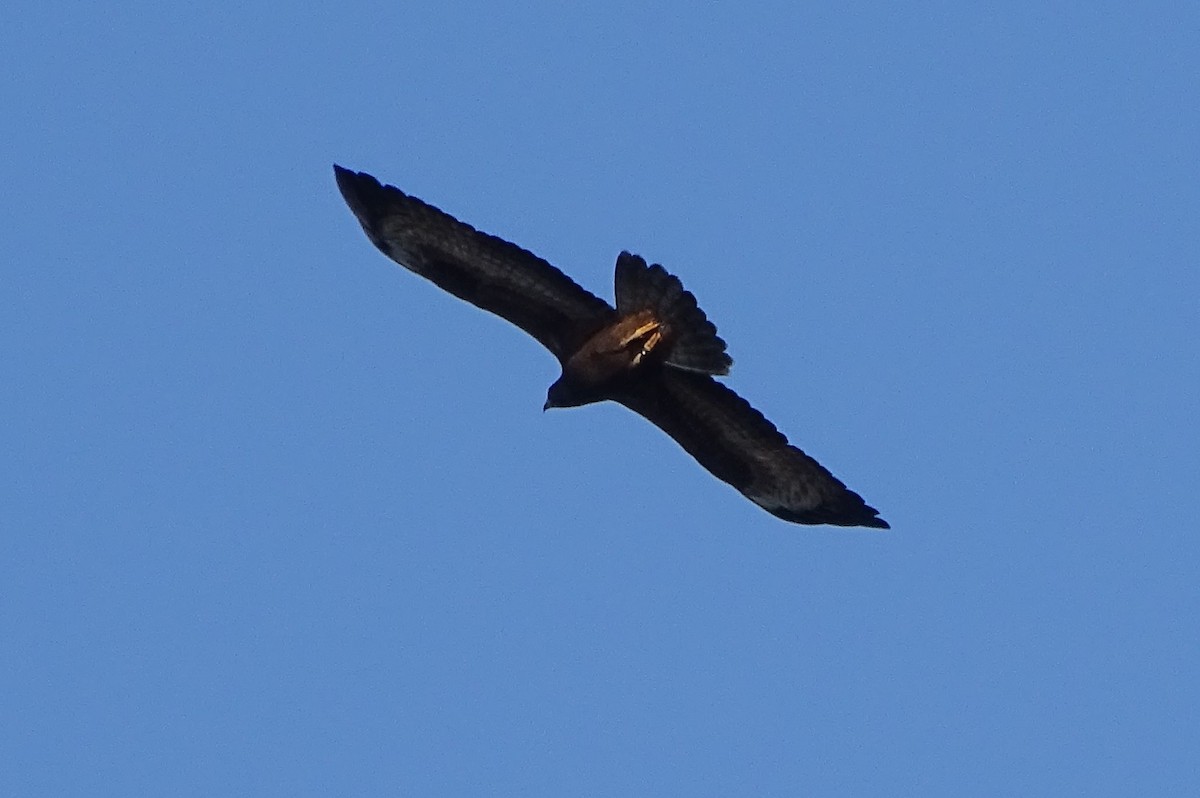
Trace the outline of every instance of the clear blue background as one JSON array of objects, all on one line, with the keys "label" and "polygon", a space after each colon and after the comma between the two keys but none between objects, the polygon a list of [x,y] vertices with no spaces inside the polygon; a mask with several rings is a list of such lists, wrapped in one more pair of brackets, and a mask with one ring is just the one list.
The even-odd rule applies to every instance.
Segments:
[{"label": "clear blue background", "polygon": [[[0,29],[3,284],[0,290],[0,792],[4,795],[1184,795],[1200,778],[1197,510],[1200,275],[1200,7],[1186,3],[603,3],[18,3],[6,4]],[[607,298],[616,253],[627,247],[680,273],[729,342],[736,364],[728,382],[884,514],[891,533],[784,525],[715,480],[650,425],[615,405],[541,413],[557,363],[529,337],[390,264],[369,245],[334,188],[332,162],[368,171],[547,258]]]}]

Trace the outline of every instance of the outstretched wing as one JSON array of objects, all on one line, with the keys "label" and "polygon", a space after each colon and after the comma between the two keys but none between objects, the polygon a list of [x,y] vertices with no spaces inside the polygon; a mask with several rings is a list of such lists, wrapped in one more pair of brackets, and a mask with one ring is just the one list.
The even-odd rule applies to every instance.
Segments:
[{"label": "outstretched wing", "polygon": [[385,186],[368,174],[333,166],[340,191],[369,238],[385,255],[458,297],[509,320],[533,336],[563,361],[615,313],[608,303],[585,290],[552,265],[516,245],[477,230],[430,205],[391,186]]},{"label": "outstretched wing", "polygon": [[785,436],[757,410],[727,387],[704,374],[662,368],[633,381],[614,398],[660,427],[715,476],[728,483],[764,509],[782,519],[795,523],[890,528],[877,511],[804,452],[789,444]]}]

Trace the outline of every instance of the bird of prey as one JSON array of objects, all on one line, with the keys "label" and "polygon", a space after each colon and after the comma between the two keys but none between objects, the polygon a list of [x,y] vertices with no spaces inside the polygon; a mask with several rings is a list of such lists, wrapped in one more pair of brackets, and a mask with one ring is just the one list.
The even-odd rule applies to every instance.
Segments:
[{"label": "bird of prey", "polygon": [[633,254],[621,252],[615,267],[615,308],[583,288],[551,264],[516,245],[478,230],[368,174],[334,166],[337,186],[371,242],[388,257],[454,295],[511,322],[534,337],[559,359],[563,373],[549,388],[544,408],[571,407],[607,400],[618,402],[662,429],[717,478],[727,482],[760,507],[782,519],[793,523],[890,528],[877,511],[779,432],[772,423],[714,376],[728,374],[732,361],[715,328],[677,277]]}]

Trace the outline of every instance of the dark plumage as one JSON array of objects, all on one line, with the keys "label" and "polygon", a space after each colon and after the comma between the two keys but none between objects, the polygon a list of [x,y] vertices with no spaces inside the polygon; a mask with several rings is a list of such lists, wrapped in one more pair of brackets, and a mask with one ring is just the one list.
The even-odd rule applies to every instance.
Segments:
[{"label": "dark plumage", "polygon": [[616,308],[582,288],[549,263],[511,243],[479,231],[394,187],[381,185],[374,177],[334,166],[338,187],[371,241],[390,258],[455,295],[516,324],[546,346],[559,359],[563,373],[549,389],[545,407],[569,407],[607,400],[619,402],[661,428],[709,471],[779,518],[796,523],[889,528],[873,508],[788,440],[751,405],[711,376],[727,374],[732,362],[717,331],[679,280],[660,266],[623,251],[617,259],[615,281]]}]

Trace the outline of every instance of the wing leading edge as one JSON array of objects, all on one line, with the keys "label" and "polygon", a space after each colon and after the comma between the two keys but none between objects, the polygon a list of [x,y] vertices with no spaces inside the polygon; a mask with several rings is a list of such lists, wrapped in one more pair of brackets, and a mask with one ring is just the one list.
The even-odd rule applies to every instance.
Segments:
[{"label": "wing leading edge", "polygon": [[891,528],[873,508],[806,453],[791,445],[777,428],[738,394],[707,375],[663,368],[653,378],[634,384],[616,398],[620,403],[651,421],[675,440],[704,467],[764,509],[782,519],[796,523]]},{"label": "wing leading edge", "polygon": [[562,361],[616,313],[608,303],[584,289],[551,264],[516,245],[477,230],[434,207],[366,174],[334,166],[338,188],[370,239],[385,255],[454,295],[515,324],[533,336]]}]

